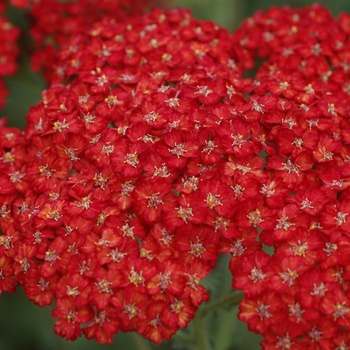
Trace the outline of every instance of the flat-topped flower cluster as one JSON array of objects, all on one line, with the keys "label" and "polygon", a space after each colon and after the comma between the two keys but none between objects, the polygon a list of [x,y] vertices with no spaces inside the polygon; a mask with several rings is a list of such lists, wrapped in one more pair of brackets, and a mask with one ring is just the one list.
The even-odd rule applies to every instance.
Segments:
[{"label": "flat-topped flower cluster", "polygon": [[[53,62],[44,66],[49,88],[42,93],[42,101],[29,110],[25,132],[1,125],[1,136],[0,238],[0,290],[11,292],[20,284],[28,298],[41,307],[55,301],[56,333],[73,341],[82,334],[101,343],[110,342],[117,331],[136,331],[156,343],[169,338],[180,328],[186,328],[201,303],[209,299],[209,293],[200,283],[215,266],[219,254],[229,254],[234,289],[244,291],[239,317],[248,324],[249,329],[264,336],[263,349],[349,349],[350,309],[349,291],[350,215],[349,177],[350,143],[349,121],[350,17],[344,14],[335,20],[324,7],[314,6],[303,9],[273,8],[247,19],[233,34],[213,23],[194,19],[187,10],[155,10],[143,15],[133,15],[124,20],[108,15],[84,30],[77,29],[52,52]],[[256,67],[254,77],[246,78],[246,72]]]},{"label": "flat-topped flower cluster", "polygon": [[17,69],[17,64],[16,60],[19,54],[19,48],[17,44],[17,39],[19,38],[20,32],[19,28],[13,26],[7,17],[6,12],[6,4],[2,2],[0,4],[0,108],[3,108],[5,106],[8,95],[8,91],[4,79],[5,77],[13,75]]}]

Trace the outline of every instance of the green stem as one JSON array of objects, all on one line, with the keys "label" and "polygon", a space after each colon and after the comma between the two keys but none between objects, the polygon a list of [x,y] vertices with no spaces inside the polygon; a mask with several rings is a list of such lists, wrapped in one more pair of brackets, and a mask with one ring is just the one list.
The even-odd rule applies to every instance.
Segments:
[{"label": "green stem", "polygon": [[202,319],[206,317],[211,313],[221,308],[226,307],[232,305],[237,305],[239,301],[243,298],[243,292],[239,291],[235,291],[224,297],[218,299],[202,307],[198,312],[196,316],[196,318],[200,318]]},{"label": "green stem", "polygon": [[152,350],[150,343],[137,333],[132,332],[131,335],[133,339],[134,343],[136,347],[135,348],[139,350]]},{"label": "green stem", "polygon": [[191,345],[196,343],[195,342],[193,338],[190,334],[186,333],[185,330],[180,329],[180,330],[175,333],[173,337],[173,339],[180,341],[183,343]]},{"label": "green stem", "polygon": [[207,335],[207,331],[205,325],[205,320],[199,317],[195,317],[193,321],[193,326],[194,334],[196,341],[196,345],[198,350],[211,350],[211,346]]}]

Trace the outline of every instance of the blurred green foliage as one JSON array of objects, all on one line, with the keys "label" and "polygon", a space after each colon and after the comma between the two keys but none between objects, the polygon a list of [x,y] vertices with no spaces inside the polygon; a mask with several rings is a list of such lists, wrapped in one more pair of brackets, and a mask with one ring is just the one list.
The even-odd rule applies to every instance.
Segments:
[{"label": "blurred green foliage", "polygon": [[335,16],[341,12],[350,12],[350,1],[346,0],[338,0],[334,1],[324,0],[315,1],[309,0],[292,0],[288,1],[278,0],[208,0],[171,0],[173,5],[192,9],[193,13],[195,17],[213,21],[220,24],[232,31],[246,18],[252,15],[256,10],[265,10],[272,6],[276,6],[281,7],[287,5],[293,8],[308,6],[317,3],[329,8]]},{"label": "blurred green foliage", "polygon": [[[158,346],[152,344],[136,334],[116,334],[114,345],[100,345],[93,341],[80,339],[75,342],[68,342],[54,334],[53,330],[54,320],[50,314],[52,308],[40,308],[28,302],[20,287],[14,295],[4,293],[0,299],[0,350],[97,350],[104,349],[137,350],[157,350],[184,349],[183,342],[188,335],[188,330],[182,330],[174,337],[175,341],[164,343]],[[314,1],[304,0],[283,1],[275,0],[166,0],[168,7],[186,7],[192,9],[194,17],[211,20],[233,30],[238,27],[242,20],[250,16],[258,9],[267,9],[268,7],[288,5],[292,7],[310,6]],[[28,57],[21,57],[20,62],[20,69],[15,76],[6,80],[10,91],[10,97],[7,107],[0,111],[0,117],[8,117],[10,125],[23,128],[25,124],[25,117],[30,106],[34,105],[40,100],[41,92],[45,87],[44,82],[40,75],[32,73],[29,68]],[[209,337],[214,350],[255,350],[259,349],[260,336],[249,333],[245,325],[237,320],[237,308],[217,311],[202,324]],[[231,287],[231,276],[227,269],[228,257],[222,257],[219,262],[218,267],[205,282],[214,299],[228,292]],[[350,12],[350,0],[339,0],[331,2],[326,0],[320,0],[319,3],[329,8],[335,16],[340,12]],[[14,24],[21,26],[24,30],[28,27],[23,14],[20,10],[11,9],[9,16]]]}]

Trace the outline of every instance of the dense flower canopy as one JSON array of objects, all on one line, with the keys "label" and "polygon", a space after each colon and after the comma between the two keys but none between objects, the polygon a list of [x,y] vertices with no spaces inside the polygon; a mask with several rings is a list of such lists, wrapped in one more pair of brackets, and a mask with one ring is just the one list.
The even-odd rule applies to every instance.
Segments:
[{"label": "dense flower canopy", "polygon": [[[314,6],[299,10],[272,8],[266,12],[259,12],[247,20],[233,35],[235,45],[244,47],[243,52],[247,68],[251,68],[256,57],[260,56],[262,63],[256,74],[251,99],[256,100],[256,109],[260,110],[259,122],[265,128],[261,136],[264,140],[266,156],[265,172],[268,176],[268,182],[257,184],[259,193],[252,204],[248,202],[235,221],[260,228],[259,238],[262,243],[273,248],[272,255],[259,251],[248,255],[249,247],[244,251],[245,256],[231,267],[234,276],[233,287],[244,290],[246,298],[241,303],[240,318],[248,323],[249,328],[264,335],[265,339],[262,343],[266,349],[348,349],[350,306],[348,282],[349,258],[349,155],[349,47],[349,16],[344,14],[336,21],[325,8]],[[270,104],[280,107],[272,113],[265,109]]]},{"label": "dense flower canopy", "polygon": [[31,25],[30,30],[30,35],[34,43],[34,51],[32,55],[31,62],[32,69],[36,71],[42,68],[44,76],[48,75],[55,65],[57,48],[62,44],[66,42],[73,33],[81,32],[82,33],[87,30],[96,22],[102,18],[107,17],[116,21],[123,21],[130,17],[143,13],[146,7],[157,5],[157,0],[81,0],[77,1],[67,0],[5,0],[10,2],[13,6],[24,9],[29,9],[29,13]]},{"label": "dense flower canopy", "polygon": [[[350,349],[350,309],[349,291],[350,215],[349,51],[350,16],[343,14],[337,20],[324,8],[317,5],[303,9],[273,8],[247,19],[232,35],[216,24],[194,19],[187,10],[154,11],[144,15],[133,14],[123,20],[109,15],[98,21],[92,16],[89,27],[78,25],[69,37],[59,31],[49,31],[60,49],[52,51],[54,60],[44,68],[49,88],[43,92],[41,102],[30,109],[24,133],[0,123],[1,171],[0,210],[0,291],[13,292],[20,283],[29,299],[41,307],[55,301],[56,333],[72,341],[82,334],[101,343],[112,342],[112,336],[119,331],[136,331],[156,343],[169,338],[179,329],[186,327],[201,303],[209,299],[209,293],[200,283],[215,266],[219,253],[231,254],[229,268],[233,276],[233,288],[244,292],[239,315],[251,330],[264,336],[263,349]],[[39,1],[30,8],[37,9],[54,1]],[[48,32],[40,31],[37,44],[42,45]]]},{"label": "dense flower canopy", "polygon": [[0,3],[0,108],[4,107],[8,93],[4,80],[4,77],[13,75],[17,68],[17,64],[16,60],[20,51],[16,42],[20,34],[19,29],[11,24],[6,15],[6,7],[4,3]]},{"label": "dense flower canopy", "polygon": [[[8,259],[13,257],[15,273],[29,298],[40,306],[49,305],[54,297],[57,305],[52,314],[58,318],[54,330],[60,335],[74,340],[83,332],[87,338],[95,338],[100,342],[111,342],[114,332],[134,330],[157,343],[175,333],[177,329],[186,327],[200,304],[209,298],[208,292],[199,283],[215,265],[219,251],[220,232],[232,215],[234,199],[230,197],[232,176],[221,176],[230,156],[240,158],[260,152],[259,142],[247,142],[247,149],[230,145],[230,133],[235,132],[239,140],[241,131],[247,138],[251,127],[258,127],[258,122],[244,123],[234,113],[233,103],[238,99],[242,100],[246,83],[237,71],[229,33],[213,23],[195,20],[187,10],[155,11],[120,24],[107,19],[94,25],[89,31],[72,36],[59,52],[58,61],[67,63],[52,79],[56,82],[43,93],[43,101],[29,111],[25,133],[26,154],[24,166],[21,162],[17,168],[21,188],[14,188],[20,195],[4,198],[0,204],[6,213],[3,238],[16,246],[17,255],[5,253]],[[12,243],[14,231],[18,241]]]}]

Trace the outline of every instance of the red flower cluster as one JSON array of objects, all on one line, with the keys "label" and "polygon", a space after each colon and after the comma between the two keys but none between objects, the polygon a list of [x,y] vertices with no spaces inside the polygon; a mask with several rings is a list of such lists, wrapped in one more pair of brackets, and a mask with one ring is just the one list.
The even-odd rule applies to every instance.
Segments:
[{"label": "red flower cluster", "polygon": [[[111,341],[117,331],[136,331],[156,343],[169,338],[180,328],[186,327],[201,303],[209,299],[209,294],[200,283],[215,265],[219,253],[231,254],[230,269],[233,275],[233,287],[244,291],[245,299],[241,301],[239,316],[251,330],[264,335],[263,349],[350,349],[350,314],[349,267],[350,239],[350,135],[349,131],[350,17],[342,14],[337,21],[321,6],[314,6],[299,10],[273,8],[250,17],[233,35],[213,23],[196,20],[185,10],[155,11],[143,16],[134,16],[119,22],[109,16],[87,28],[73,17],[70,24],[73,34],[49,30],[48,22],[37,22],[39,46],[49,32],[61,47],[45,73],[52,87],[43,92],[43,100],[29,111],[25,133],[0,125],[1,147],[0,228],[4,233],[0,238],[0,290],[11,291],[20,283],[30,300],[42,307],[55,300],[56,333],[72,341],[83,334],[102,343]],[[244,79],[244,71],[254,68],[256,59],[263,60],[253,79]],[[33,15],[43,6],[54,6],[54,1],[42,1],[33,6]],[[62,8],[72,14],[88,0]],[[62,24],[60,15],[54,14],[53,22]],[[97,20],[92,13],[86,24]]]},{"label": "red flower cluster", "polygon": [[10,127],[6,127],[6,120],[1,118],[0,129],[0,198],[1,203],[0,214],[0,228],[2,232],[6,232],[6,234],[0,236],[0,295],[4,291],[13,293],[18,283],[17,279],[18,271],[15,271],[16,260],[18,252],[19,243],[22,237],[13,224],[11,209],[12,202],[22,193],[27,189],[26,183],[22,181],[24,174],[21,169],[25,166],[25,138],[22,132],[16,128]]},{"label": "red flower cluster", "polygon": [[19,53],[19,50],[16,41],[18,39],[20,32],[18,28],[12,25],[9,21],[6,16],[6,5],[0,2],[0,108],[4,107],[8,93],[5,83],[3,79],[6,76],[10,76],[14,74],[17,69],[16,59]]},{"label": "red flower cluster", "polygon": [[112,342],[112,335],[119,331],[135,331],[157,343],[168,338],[180,328],[186,327],[200,304],[209,298],[208,292],[199,283],[215,265],[220,249],[220,234],[231,237],[234,226],[230,221],[235,208],[234,189],[240,178],[244,180],[247,165],[261,167],[263,160],[257,156],[262,148],[260,140],[249,139],[253,129],[258,136],[260,127],[253,110],[251,118],[245,119],[236,113],[235,102],[244,100],[247,82],[242,80],[235,62],[229,32],[212,23],[194,20],[186,10],[161,11],[157,9],[148,15],[137,17],[123,23],[107,20],[97,23],[86,33],[73,35],[60,51],[58,60],[67,64],[56,78],[70,83],[65,86],[57,84],[43,92],[43,101],[29,111],[25,132],[26,146],[26,165],[21,174],[20,196],[3,199],[0,203],[5,212],[3,241],[17,243],[14,267],[15,274],[29,299],[41,306],[50,304],[55,298],[56,333],[68,339],[77,339],[83,332],[88,339],[96,338],[99,343]]},{"label": "red flower cluster", "polygon": [[[246,173],[256,181],[248,186],[239,183],[239,187],[255,193],[253,199],[245,198],[235,214],[234,221],[243,230],[259,230],[250,236],[237,238],[231,249],[233,256],[230,267],[234,277],[232,287],[244,290],[246,298],[240,304],[240,319],[248,323],[250,329],[264,335],[263,349],[350,349],[350,310],[349,272],[350,226],[349,107],[350,100],[349,77],[350,58],[349,15],[342,15],[336,21],[327,10],[317,5],[300,10],[273,8],[266,12],[259,12],[247,20],[233,35],[234,46],[245,48],[241,51],[247,68],[251,68],[257,54],[264,60],[256,75],[249,100],[254,104],[253,110],[257,111],[260,128],[260,138],[267,157],[263,175]],[[268,254],[250,243],[257,237],[261,243],[273,248],[273,253]],[[246,114],[246,109],[235,105],[242,117]],[[242,190],[240,196],[244,196],[246,190]]]},{"label": "red flower cluster", "polygon": [[124,21],[133,16],[140,14],[144,11],[146,6],[154,5],[158,2],[155,0],[83,0],[76,1],[68,0],[10,0],[13,6],[24,8],[29,8],[29,15],[31,24],[30,33],[34,43],[34,50],[31,59],[31,66],[34,71],[42,69],[45,77],[48,78],[56,68],[56,52],[59,46],[67,41],[70,36],[74,33],[83,33],[88,30],[92,25],[103,17],[107,17],[116,21]]}]

